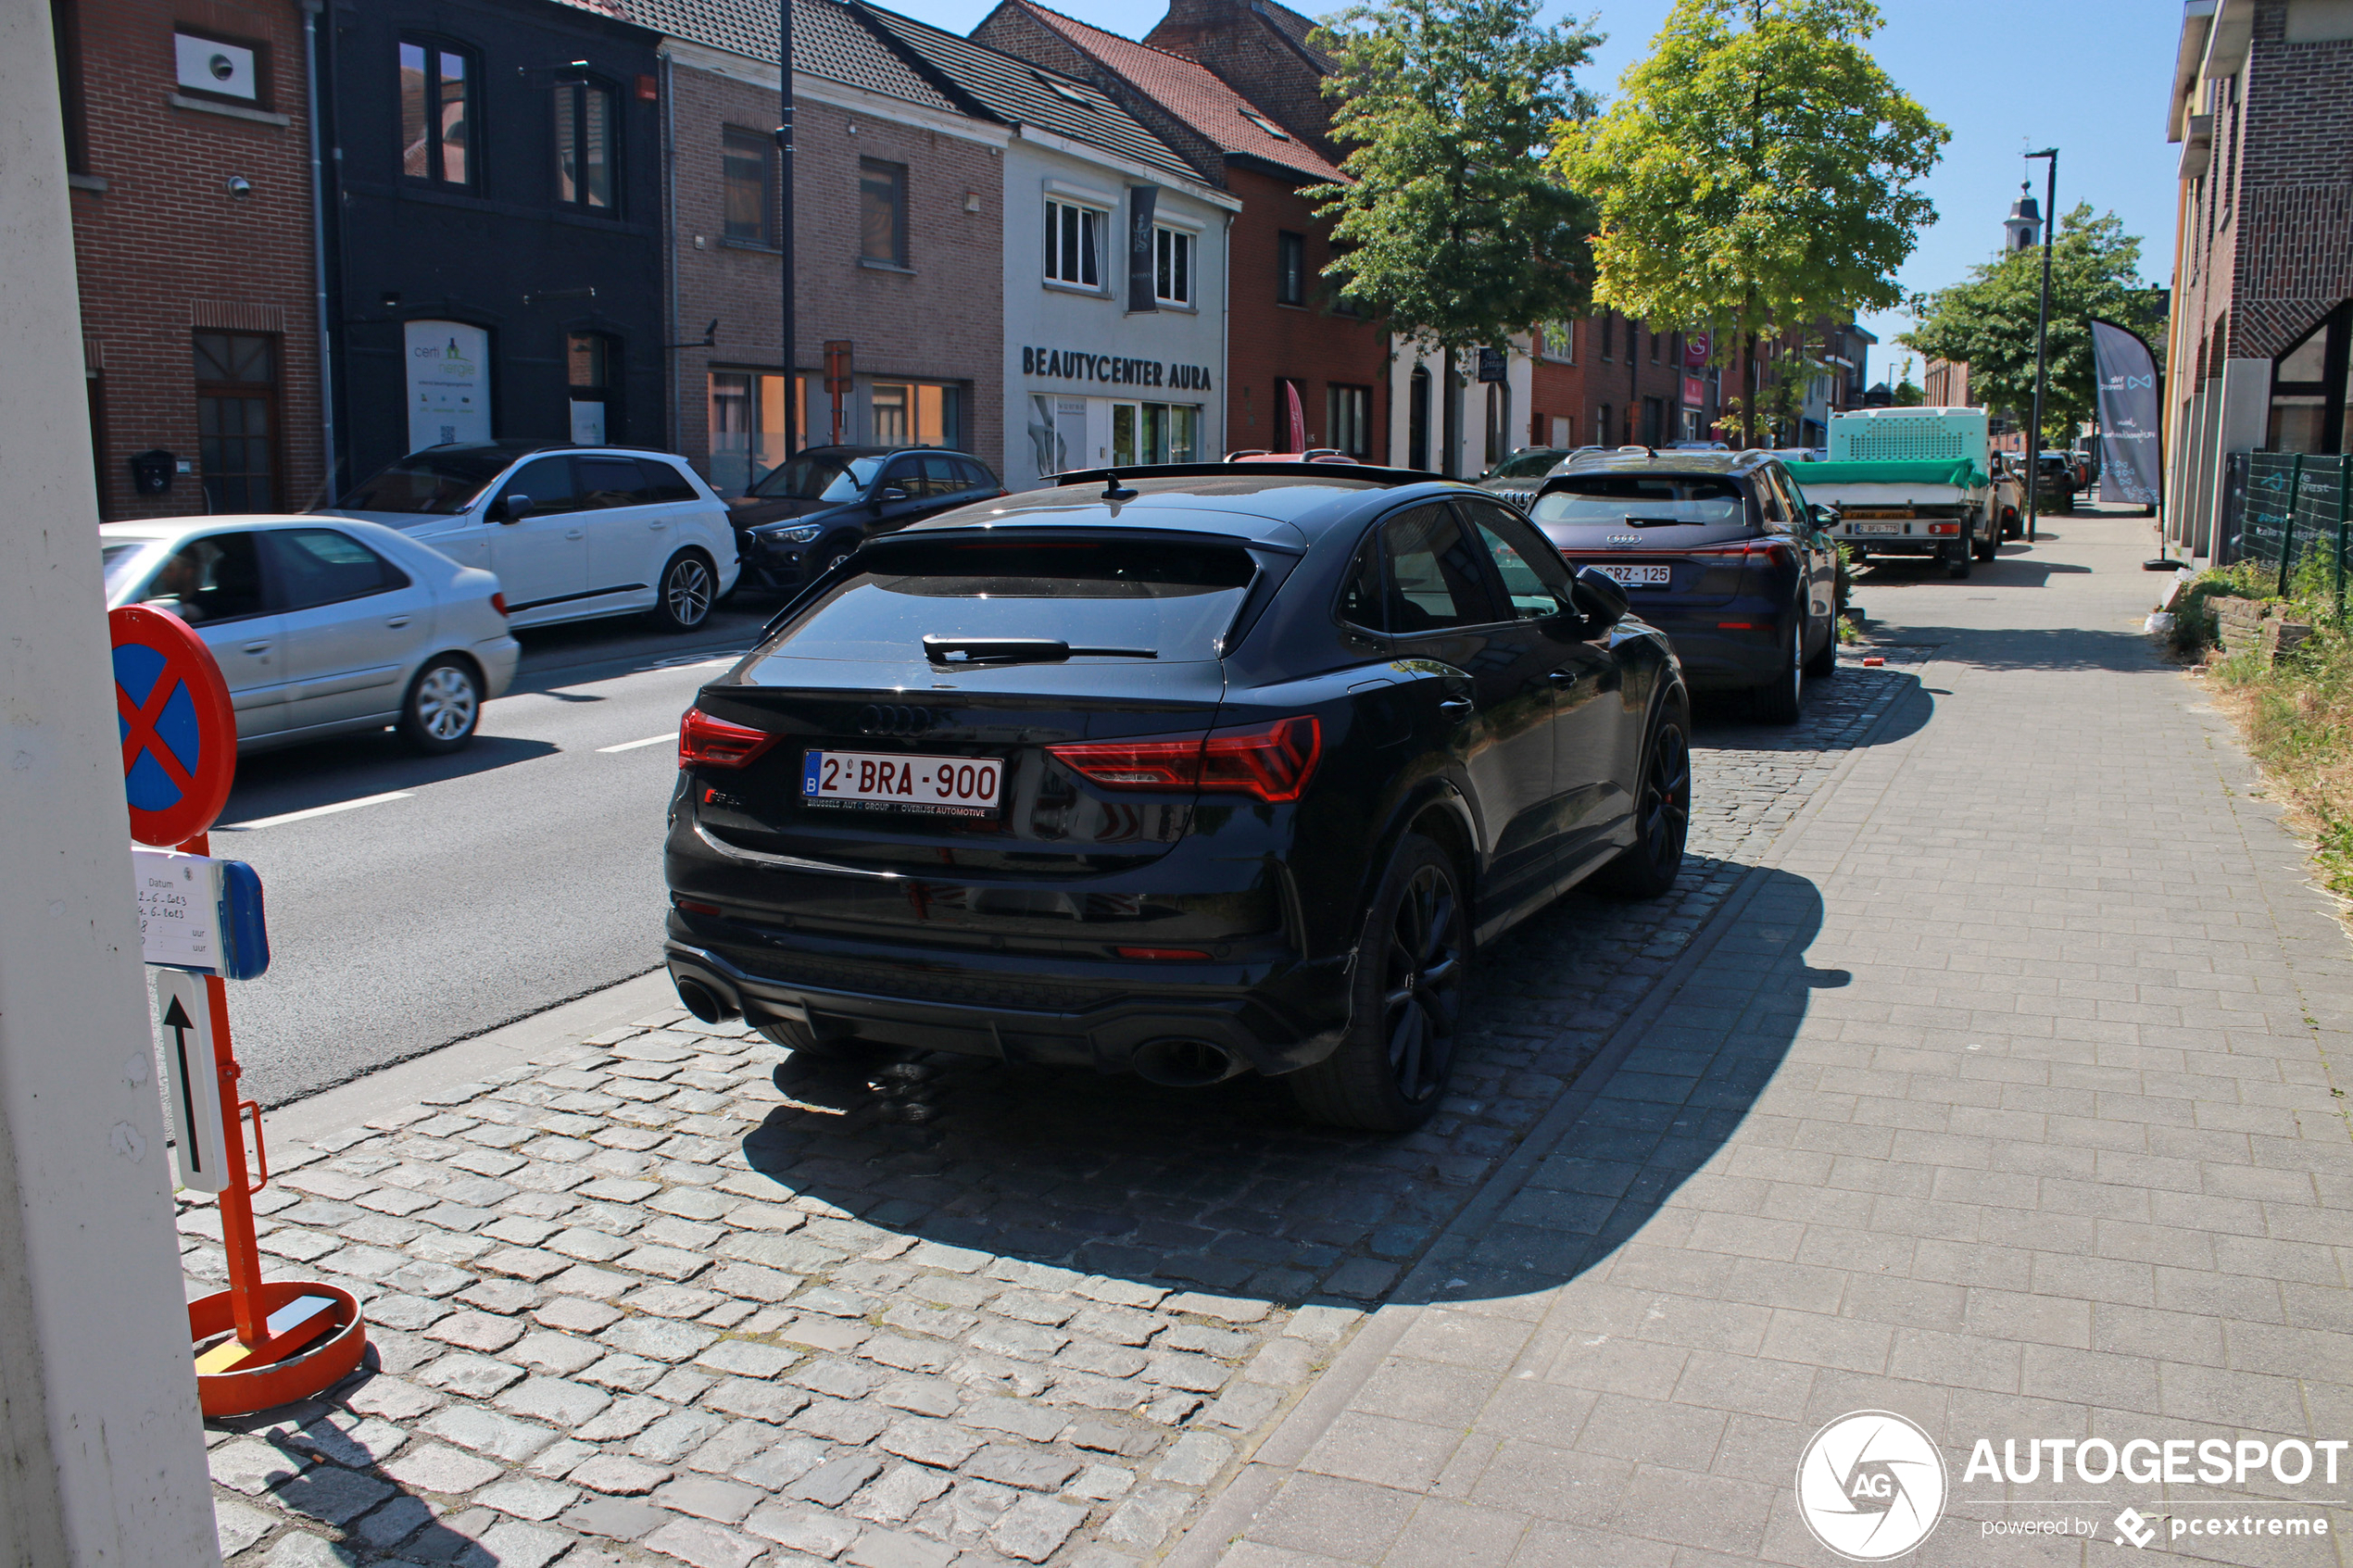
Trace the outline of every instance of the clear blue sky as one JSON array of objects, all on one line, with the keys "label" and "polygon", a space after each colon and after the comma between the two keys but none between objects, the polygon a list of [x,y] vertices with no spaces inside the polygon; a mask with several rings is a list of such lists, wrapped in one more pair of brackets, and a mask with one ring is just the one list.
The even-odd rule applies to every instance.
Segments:
[{"label": "clear blue sky", "polygon": [[[2180,6],[2164,0],[1879,0],[1886,24],[1871,44],[1886,71],[1953,132],[1943,161],[1924,185],[1940,216],[1899,276],[1906,291],[1931,290],[1958,281],[1999,248],[2004,219],[2026,169],[2018,155],[2027,147],[2060,146],[2058,207],[2088,200],[2096,211],[2112,210],[2144,244],[2142,275],[2152,283],[2171,281],[2177,149],[2164,141],[2164,115],[2178,34]],[[1606,99],[1623,69],[1644,55],[1672,0],[1617,0],[1598,9],[1597,28],[1609,36],[1580,80]],[[1149,0],[1062,0],[1055,8],[1130,37],[1141,36],[1164,10]],[[995,0],[882,0],[939,26],[967,31],[992,8]],[[1863,318],[1882,341],[1869,366],[1873,381],[1899,369],[1904,351],[1888,345],[1910,322],[1901,311]],[[1548,21],[1589,12],[1592,0],[1546,6]],[[1311,16],[1326,8],[1311,0],[1289,0]],[[2042,164],[2032,166],[2037,202],[2043,190]]]}]

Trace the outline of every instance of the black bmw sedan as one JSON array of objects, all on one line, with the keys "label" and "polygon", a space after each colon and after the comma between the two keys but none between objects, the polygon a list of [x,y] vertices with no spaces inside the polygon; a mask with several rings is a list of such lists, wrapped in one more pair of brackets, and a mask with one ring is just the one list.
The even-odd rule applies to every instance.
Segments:
[{"label": "black bmw sedan", "polygon": [[812,447],[780,464],[756,482],[748,494],[730,502],[743,585],[755,589],[795,591],[853,551],[866,539],[1005,492],[993,472],[975,457],[943,449],[845,445]]},{"label": "black bmw sedan", "polygon": [[1591,565],[1625,587],[1635,613],[1669,635],[1693,689],[1747,689],[1761,719],[1780,724],[1797,721],[1805,680],[1834,672],[1837,550],[1779,459],[1765,452],[1662,450],[1633,446],[1576,455],[1544,483],[1529,513],[1571,566]]},{"label": "black bmw sedan", "polygon": [[821,1056],[902,1046],[1139,1074],[1165,1085],[1204,1085],[1247,1072],[1285,1076],[1310,1114],[1338,1125],[1403,1130],[1427,1118],[1443,1095],[1476,947],[1591,876],[1637,897],[1667,890],[1681,864],[1691,788],[1685,691],[1673,650],[1602,573],[1575,575],[1521,513],[1469,486],[1368,467],[1245,462],[1066,476],[1058,487],[970,507],[874,541],[785,608],[742,662],[701,689],[684,721],[667,844],[668,967],[688,1009],[711,1022],[741,1013],[775,1042]]}]

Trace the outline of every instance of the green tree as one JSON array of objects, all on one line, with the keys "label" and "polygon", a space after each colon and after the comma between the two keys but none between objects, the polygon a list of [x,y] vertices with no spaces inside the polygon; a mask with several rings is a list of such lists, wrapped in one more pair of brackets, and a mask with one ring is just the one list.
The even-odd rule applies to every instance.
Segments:
[{"label": "green tree", "polygon": [[1541,322],[1582,313],[1592,297],[1592,204],[1554,178],[1545,162],[1555,125],[1590,117],[1592,103],[1570,77],[1600,38],[1575,26],[1539,26],[1538,0],[1379,0],[1327,18],[1314,39],[1337,63],[1324,91],[1338,101],[1332,128],[1352,183],[1328,187],[1318,211],[1334,220],[1335,258],[1325,272],[1338,292],[1387,320],[1395,332],[1444,351],[1446,450],[1450,462],[1455,446],[1454,363],[1460,351],[1501,344]]},{"label": "green tree", "polygon": [[[2094,417],[2095,371],[2089,325],[2093,317],[2114,320],[2155,344],[2164,333],[2167,291],[2144,283],[2139,275],[2141,240],[2128,235],[2112,211],[2095,218],[2089,204],[2080,204],[2062,217],[2053,237],[2043,442],[2070,446],[2079,424]],[[1989,408],[2010,408],[2023,420],[2032,402],[2036,320],[2043,258],[2040,246],[1977,265],[1967,282],[1914,297],[1910,307],[1917,325],[1896,341],[1929,357],[1969,363],[1970,392]]]},{"label": "green tree", "polygon": [[[1710,332],[1718,363],[1738,345],[1753,375],[1757,340],[1791,327],[1897,305],[1903,297],[1894,277],[1935,210],[1911,184],[1931,169],[1949,133],[1885,75],[1864,45],[1881,20],[1871,0],[1679,0],[1646,57],[1627,71],[1615,105],[1599,119],[1560,126],[1554,163],[1567,182],[1600,201],[1595,299],[1630,316]],[[1753,439],[1756,397],[1743,406],[1743,440]]]}]

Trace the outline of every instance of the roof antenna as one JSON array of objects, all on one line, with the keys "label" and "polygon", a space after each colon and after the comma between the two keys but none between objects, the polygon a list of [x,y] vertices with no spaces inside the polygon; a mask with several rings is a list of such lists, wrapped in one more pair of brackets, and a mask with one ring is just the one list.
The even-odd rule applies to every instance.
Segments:
[{"label": "roof antenna", "polygon": [[1124,502],[1135,498],[1139,493],[1133,488],[1122,485],[1114,469],[1106,470],[1107,485],[1101,497],[1110,502]]}]

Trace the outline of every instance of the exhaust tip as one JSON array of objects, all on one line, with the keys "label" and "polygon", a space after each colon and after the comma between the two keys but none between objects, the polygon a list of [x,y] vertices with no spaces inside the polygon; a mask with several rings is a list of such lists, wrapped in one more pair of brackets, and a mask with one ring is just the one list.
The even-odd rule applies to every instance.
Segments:
[{"label": "exhaust tip", "polygon": [[1207,1041],[1167,1037],[1148,1042],[1135,1052],[1131,1066],[1140,1078],[1162,1086],[1184,1088],[1208,1086],[1242,1072],[1244,1066],[1222,1047]]},{"label": "exhaust tip", "polygon": [[680,1000],[693,1017],[707,1024],[715,1024],[729,1021],[737,1015],[737,1009],[711,987],[700,981],[688,976],[673,976],[673,982]]}]

